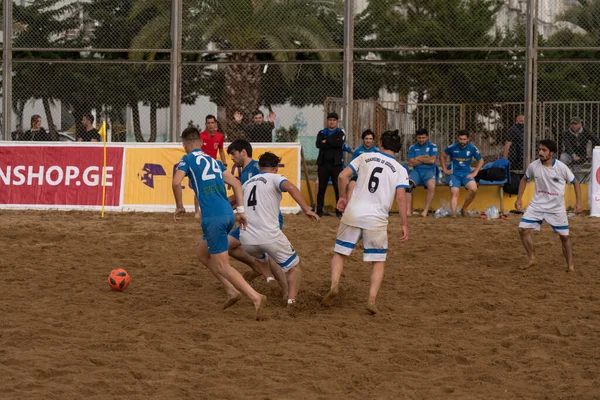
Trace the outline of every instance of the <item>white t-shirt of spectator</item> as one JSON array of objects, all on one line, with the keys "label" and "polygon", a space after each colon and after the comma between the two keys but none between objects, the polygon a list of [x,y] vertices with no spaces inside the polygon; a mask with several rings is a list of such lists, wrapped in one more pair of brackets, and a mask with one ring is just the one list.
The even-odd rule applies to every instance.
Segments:
[{"label": "white t-shirt of spectator", "polygon": [[380,152],[371,153],[363,153],[352,161],[349,166],[358,177],[351,199],[347,206],[342,218],[341,222],[347,225],[368,230],[387,230],[389,211],[393,203],[397,188],[409,188],[408,172],[390,155]]},{"label": "white t-shirt of spectator", "polygon": [[282,233],[279,224],[280,205],[282,197],[281,184],[288,180],[280,174],[266,173],[259,173],[244,183],[243,188],[244,205],[248,223],[246,230],[241,230],[240,235],[240,240],[243,245],[254,245],[271,243],[277,241]]},{"label": "white t-shirt of spectator", "polygon": [[551,167],[545,167],[539,159],[531,163],[528,167],[525,175],[528,180],[534,180],[535,186],[535,191],[532,199],[528,207],[533,210],[548,213],[565,212],[564,196],[566,183],[574,183],[575,177],[571,170],[561,161],[554,159]]}]

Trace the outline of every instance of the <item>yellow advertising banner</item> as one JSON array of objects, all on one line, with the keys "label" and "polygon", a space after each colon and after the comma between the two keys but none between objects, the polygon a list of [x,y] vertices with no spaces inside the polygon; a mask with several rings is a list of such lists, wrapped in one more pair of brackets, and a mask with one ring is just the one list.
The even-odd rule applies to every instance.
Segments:
[{"label": "yellow advertising banner", "polygon": [[[172,179],[176,166],[184,154],[183,147],[127,147],[125,151],[125,167],[124,172],[123,205],[124,209],[141,210],[168,210],[174,207],[174,202],[172,190]],[[263,153],[268,151],[276,154],[282,158],[278,172],[283,175],[291,182],[300,188],[300,144],[290,144],[283,145],[269,143],[263,144],[253,144],[253,158],[257,159]],[[183,184],[183,198],[185,207],[193,207],[194,201],[194,194],[186,178]],[[283,211],[298,211],[295,201],[288,194],[284,193],[281,205]],[[241,170],[233,165],[230,158],[227,162],[229,171],[239,178]],[[228,187],[228,195],[234,194],[232,190]]]}]

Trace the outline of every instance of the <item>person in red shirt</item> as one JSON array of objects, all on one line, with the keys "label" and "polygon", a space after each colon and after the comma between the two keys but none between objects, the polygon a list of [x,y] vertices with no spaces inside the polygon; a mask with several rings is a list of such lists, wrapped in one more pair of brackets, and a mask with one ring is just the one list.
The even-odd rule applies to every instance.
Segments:
[{"label": "person in red shirt", "polygon": [[[226,157],[224,150],[224,135],[218,131],[218,125],[216,117],[213,115],[207,115],[205,119],[205,125],[206,129],[200,133],[202,144],[201,150],[214,159],[217,159],[217,150],[224,166],[227,167]],[[200,219],[200,211],[197,199],[195,199],[195,217]]]},{"label": "person in red shirt", "polygon": [[222,133],[217,131],[218,127],[216,117],[213,115],[207,115],[205,121],[206,130],[201,132],[200,135],[203,143],[202,147],[202,151],[217,160],[217,150],[221,160],[226,167],[226,158],[223,146],[224,146],[224,137]]}]

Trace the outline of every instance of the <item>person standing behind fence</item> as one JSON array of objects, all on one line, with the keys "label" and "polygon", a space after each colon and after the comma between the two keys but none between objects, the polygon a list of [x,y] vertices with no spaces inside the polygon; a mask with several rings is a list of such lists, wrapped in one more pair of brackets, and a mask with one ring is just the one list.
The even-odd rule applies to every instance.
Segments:
[{"label": "person standing behind fence", "polygon": [[525,119],[524,115],[518,115],[514,123],[509,130],[504,146],[503,154],[503,158],[507,158],[510,162],[510,169],[519,171],[523,170],[524,142],[524,123]]},{"label": "person standing behind fence", "polygon": [[[335,194],[336,205],[339,199],[338,178],[343,168],[343,148],[346,136],[344,131],[338,127],[338,122],[339,118],[337,113],[333,112],[327,115],[327,127],[317,133],[316,146],[319,150],[317,161],[319,186],[317,197],[317,215],[320,217],[330,215],[324,212],[324,201],[329,179],[331,179]],[[342,214],[336,207],[336,216],[341,218]]]},{"label": "person standing behind fence", "polygon": [[425,205],[421,216],[426,217],[434,197],[436,185],[436,164],[438,156],[438,150],[437,145],[429,142],[429,134],[427,129],[422,128],[417,130],[415,135],[417,143],[413,144],[409,149],[408,154],[408,163],[413,169],[409,177],[411,189],[407,190],[406,196],[407,204],[407,215],[412,215],[412,189],[422,185],[427,189],[427,193]]},{"label": "person standing behind fence", "polygon": [[[446,148],[440,156],[444,173],[449,177],[449,185],[451,192],[451,209],[453,218],[457,217],[457,206],[460,188],[462,185],[469,191],[461,211],[462,216],[466,215],[466,210],[475,198],[477,190],[477,185],[474,179],[483,166],[484,162],[483,158],[476,146],[468,142],[470,134],[468,130],[462,130],[457,133],[458,142]],[[476,169],[471,172],[471,162],[474,157],[478,162]],[[447,167],[447,157],[452,158],[452,172]]]},{"label": "person standing behind fence", "polygon": [[560,141],[563,147],[563,151],[560,156],[560,161],[567,165],[567,166],[578,167],[589,160],[587,149],[587,144],[591,141],[592,147],[600,145],[600,139],[583,126],[581,118],[577,117],[573,117],[570,122],[570,126],[567,130],[563,132]]},{"label": "person standing behind fence", "polygon": [[82,142],[98,142],[102,140],[101,136],[98,132],[93,126],[94,120],[94,116],[88,113],[83,115],[81,122],[84,126],[85,130],[77,140],[77,141]]},{"label": "person standing behind fence", "polygon": [[42,119],[40,115],[31,115],[31,128],[25,132],[20,136],[19,140],[26,141],[49,141],[50,139],[49,135],[43,127],[41,127]]},{"label": "person standing behind fence", "polygon": [[276,117],[275,113],[271,112],[270,111],[267,122],[264,121],[264,113],[257,109],[253,114],[253,122],[249,124],[242,124],[243,116],[240,112],[236,111],[234,114],[235,121],[238,126],[246,135],[246,139],[250,142],[272,142],[272,132],[274,128],[274,124]]}]

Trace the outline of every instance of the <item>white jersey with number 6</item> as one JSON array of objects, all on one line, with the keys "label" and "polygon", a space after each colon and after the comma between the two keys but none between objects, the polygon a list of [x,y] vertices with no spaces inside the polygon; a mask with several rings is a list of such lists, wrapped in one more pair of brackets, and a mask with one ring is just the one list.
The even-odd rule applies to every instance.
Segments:
[{"label": "white jersey with number 6", "polygon": [[279,224],[279,215],[282,196],[281,184],[288,180],[280,174],[266,173],[259,173],[244,183],[243,188],[244,205],[248,223],[246,230],[241,230],[240,235],[240,241],[245,245],[251,245],[271,243],[277,241],[281,234],[281,230]]},{"label": "white jersey with number 6", "polygon": [[344,224],[368,230],[386,230],[388,222],[389,211],[393,203],[397,188],[409,188],[408,175],[406,169],[397,162],[394,157],[384,153],[378,153],[364,153],[352,161],[349,166],[358,176],[357,183],[341,220]]}]

